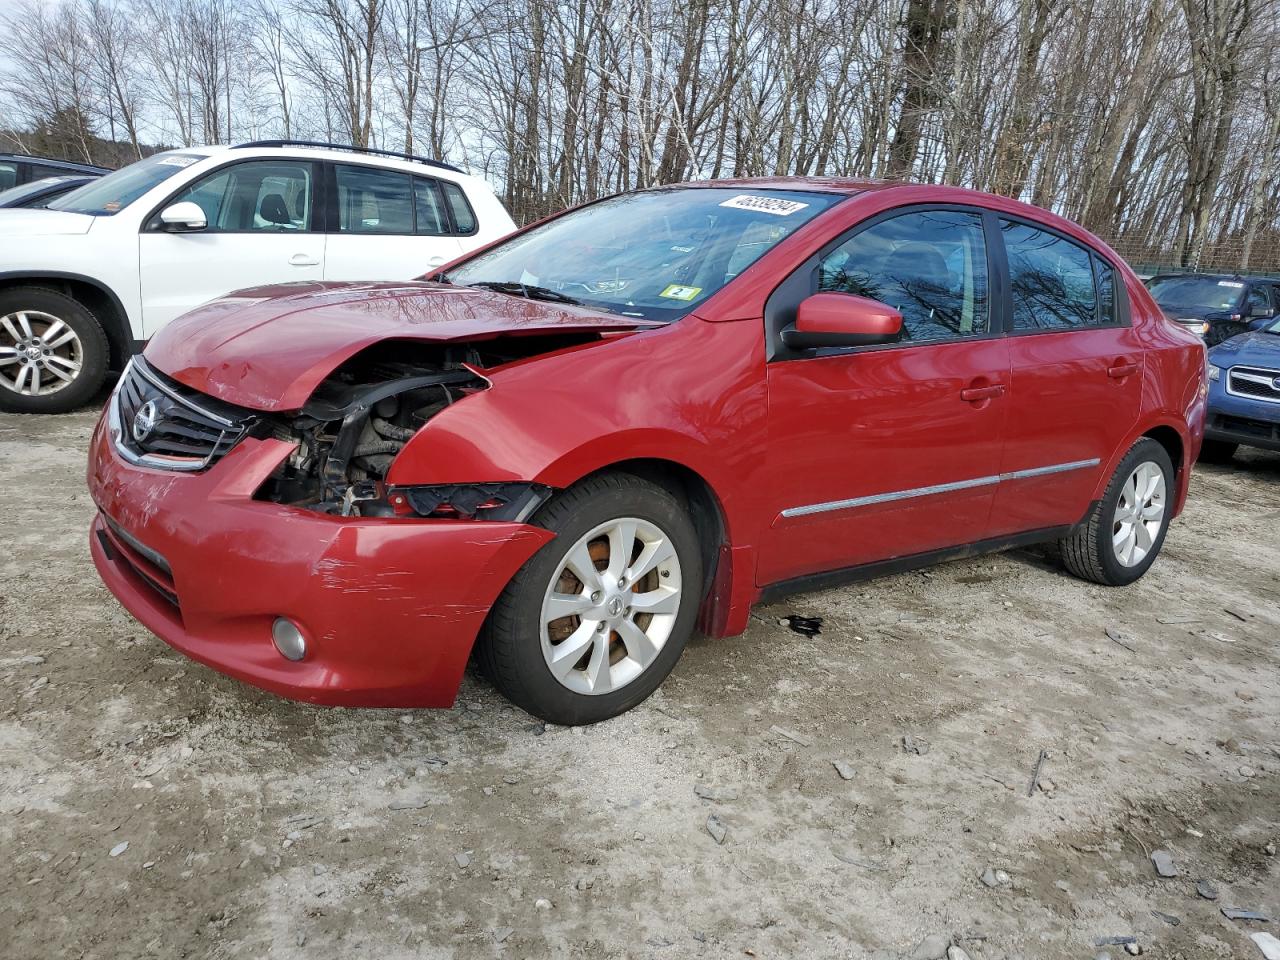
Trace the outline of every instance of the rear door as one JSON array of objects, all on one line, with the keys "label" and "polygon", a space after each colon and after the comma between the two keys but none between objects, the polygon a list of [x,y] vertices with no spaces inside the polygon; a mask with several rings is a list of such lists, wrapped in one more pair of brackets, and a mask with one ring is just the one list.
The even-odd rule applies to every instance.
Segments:
[{"label": "rear door", "polygon": [[1031,221],[1001,218],[999,222],[1009,281],[1011,386],[1003,465],[992,518],[992,536],[1074,524],[1084,517],[1104,470],[1136,422],[1140,410],[1144,348],[1129,322],[1128,304],[1118,272],[1102,257],[1074,241]]},{"label": "rear door", "polygon": [[237,289],[294,281],[322,279],[326,238],[316,228],[318,164],[306,160],[257,159],[232,163],[209,173],[164,202],[160,209],[184,200],[194,202],[204,210],[208,225],[202,232],[172,233],[159,229],[159,208],[144,226],[139,241],[144,326],[148,337],[170,320],[198,305]]},{"label": "rear door", "polygon": [[895,211],[861,226],[802,270],[811,273],[805,294],[820,291],[847,292],[892,305],[904,316],[902,341],[893,345],[774,357],[768,365],[768,515],[773,522],[762,537],[758,565],[758,583],[765,585],[810,574],[928,552],[984,539],[1000,466],[1007,402],[1008,350],[991,297],[992,284],[982,211],[952,207]]},{"label": "rear door", "polygon": [[353,164],[331,164],[335,201],[331,210],[326,252],[326,280],[405,280],[418,277],[455,258],[462,252],[450,219],[439,180],[396,170]]}]

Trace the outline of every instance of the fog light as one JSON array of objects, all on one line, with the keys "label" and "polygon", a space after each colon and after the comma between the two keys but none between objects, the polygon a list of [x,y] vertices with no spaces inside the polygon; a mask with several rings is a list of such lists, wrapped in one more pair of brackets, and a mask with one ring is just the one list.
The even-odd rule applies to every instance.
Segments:
[{"label": "fog light", "polygon": [[297,626],[286,618],[281,617],[274,621],[272,627],[272,637],[275,647],[282,656],[292,661],[299,661],[303,659],[306,653],[306,640]]}]

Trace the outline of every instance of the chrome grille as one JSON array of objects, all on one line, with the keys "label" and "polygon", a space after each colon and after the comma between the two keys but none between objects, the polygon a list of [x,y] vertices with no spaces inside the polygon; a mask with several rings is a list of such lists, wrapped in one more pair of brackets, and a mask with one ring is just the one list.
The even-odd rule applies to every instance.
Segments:
[{"label": "chrome grille", "polygon": [[254,421],[253,413],[206,396],[179,384],[150,367],[141,357],[135,357],[126,369],[111,401],[109,421],[116,448],[127,460],[153,468],[187,472],[206,469],[233,447],[245,434]]},{"label": "chrome grille", "polygon": [[1228,394],[1280,403],[1280,370],[1271,370],[1264,368],[1238,366],[1231,368],[1228,374]]}]

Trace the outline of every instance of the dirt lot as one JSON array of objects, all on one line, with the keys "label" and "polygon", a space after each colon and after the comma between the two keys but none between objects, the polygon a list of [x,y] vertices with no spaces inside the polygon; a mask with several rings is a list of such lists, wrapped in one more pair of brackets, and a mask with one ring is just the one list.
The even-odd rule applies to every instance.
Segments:
[{"label": "dirt lot", "polygon": [[[758,609],[749,633],[732,641],[695,641],[659,694],[628,716],[587,729],[543,728],[470,676],[454,711],[412,713],[321,709],[286,703],[185,661],[133,622],[98,583],[87,554],[83,451],[95,414],[56,418],[0,416],[0,690],[0,954],[7,958],[82,957],[431,957],[910,957],[925,937],[952,938],[972,958],[1124,957],[1098,938],[1135,936],[1148,957],[1261,957],[1248,933],[1280,927],[1280,459],[1248,454],[1233,467],[1197,470],[1190,505],[1150,575],[1132,589],[1110,590],[1072,580],[1031,551],[967,561]],[[823,634],[810,640],[777,624],[789,612],[824,616]],[[1226,920],[1219,907],[1254,908],[1278,919],[1270,923]],[[1147,855],[1167,849],[1181,875],[1160,880]],[[1041,789],[1027,797],[1033,765],[1044,748]],[[1216,903],[1196,895],[1198,878],[1217,884]],[[719,845],[706,827],[713,814],[728,832]]]}]

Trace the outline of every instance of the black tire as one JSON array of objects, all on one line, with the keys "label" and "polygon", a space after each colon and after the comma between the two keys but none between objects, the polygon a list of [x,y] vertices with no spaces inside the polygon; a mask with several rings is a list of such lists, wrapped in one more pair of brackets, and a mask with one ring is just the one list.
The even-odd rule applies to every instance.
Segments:
[{"label": "black tire", "polygon": [[[0,366],[0,410],[18,413],[51,414],[67,412],[87,403],[102,386],[106,377],[109,358],[109,345],[103,328],[92,312],[80,302],[54,290],[33,286],[20,286],[0,290],[0,318],[9,317],[21,311],[37,311],[60,320],[78,336],[82,352],[79,370],[71,381],[54,392],[40,395],[29,395],[18,392],[10,383],[15,375],[7,373],[12,365]],[[0,346],[11,346],[11,335],[6,328],[0,326]]]},{"label": "black tire", "polygon": [[[641,703],[660,685],[677,662],[694,629],[703,587],[702,551],[685,502],[664,488],[626,473],[608,473],[589,478],[555,497],[536,514],[532,522],[558,534],[517,572],[494,605],[477,642],[476,659],[482,671],[509,700],[535,716],[552,723],[572,726],[593,723],[618,715]],[[604,523],[621,518],[636,518],[656,525],[671,542],[679,562],[681,601],[670,632],[651,664],[632,680],[609,693],[587,694],[569,689],[554,677],[543,654],[541,617],[544,594],[563,568],[566,555],[579,540]]]},{"label": "black tire", "polygon": [[1239,444],[1233,442],[1210,439],[1204,439],[1199,456],[1199,462],[1214,464],[1226,464],[1231,462],[1238,448]]},{"label": "black tire", "polygon": [[[1119,464],[1103,496],[1088,517],[1069,536],[1059,540],[1062,562],[1068,571],[1081,579],[1109,586],[1123,586],[1136,581],[1146,572],[1159,554],[1169,527],[1174,491],[1174,470],[1169,455],[1162,445],[1148,437],[1136,442]],[[1165,509],[1162,526],[1144,558],[1132,566],[1126,566],[1118,559],[1112,543],[1117,506],[1126,483],[1137,467],[1144,463],[1152,463],[1163,472],[1165,488]]]}]

